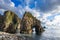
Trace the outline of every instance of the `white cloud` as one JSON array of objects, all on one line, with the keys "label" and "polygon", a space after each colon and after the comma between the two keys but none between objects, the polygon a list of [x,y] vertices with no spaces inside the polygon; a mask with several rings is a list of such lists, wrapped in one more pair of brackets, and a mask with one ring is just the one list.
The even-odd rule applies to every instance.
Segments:
[{"label": "white cloud", "polygon": [[52,23],[56,25],[56,26],[60,26],[60,15],[59,15],[55,16],[55,17]]},{"label": "white cloud", "polygon": [[15,4],[10,0],[0,0],[0,9],[6,10],[10,10],[14,12],[20,17],[22,16],[20,15],[22,15],[24,11],[23,7],[19,5],[18,7],[15,7]]},{"label": "white cloud", "polygon": [[38,19],[39,16],[40,18],[40,12],[35,9],[32,9],[28,7],[30,6],[26,6],[25,9],[25,11],[28,11],[32,13],[32,15]]},{"label": "white cloud", "polygon": [[[24,12],[27,11],[31,12],[33,16],[40,20],[41,22],[45,23],[46,26],[60,26],[60,15],[57,14],[60,14],[60,6],[56,6],[56,8],[51,11],[49,11],[45,13],[42,12],[37,10],[38,9],[33,8],[32,10],[29,6],[29,4],[30,0],[26,1],[27,3],[27,7],[26,5],[24,9],[20,4],[18,7],[15,7],[15,4],[10,0],[0,0],[0,10],[1,14],[6,10],[11,10],[16,13],[20,18],[22,14],[23,15]],[[52,22],[48,19],[46,18],[50,16],[53,16],[54,18],[52,21]],[[35,6],[37,6],[37,1],[35,1]],[[56,3],[56,0],[55,1]],[[45,2],[45,1],[44,0],[44,2]],[[54,1],[53,0],[53,2],[54,2]],[[41,14],[42,14],[42,15],[41,16]]]},{"label": "white cloud", "polygon": [[2,16],[5,10],[4,9],[0,9],[0,13]]},{"label": "white cloud", "polygon": [[39,16],[40,18],[40,12],[39,12],[35,10],[33,10],[34,14],[34,17],[38,18]]},{"label": "white cloud", "polygon": [[14,7],[16,5],[12,2],[11,2],[10,6]]},{"label": "white cloud", "polygon": [[[58,5],[57,8],[50,12],[49,12],[48,14],[46,13],[47,14],[46,17],[45,16],[43,16],[46,19],[42,21],[45,21],[45,22],[47,26],[55,26],[55,27],[59,27],[60,26],[60,7]],[[53,16],[54,17],[54,19],[52,19],[52,22],[50,20],[47,19],[48,16]],[[50,15],[48,15],[49,13]],[[47,16],[48,15],[48,16]],[[46,21],[45,20],[46,20]]]},{"label": "white cloud", "polygon": [[[48,27],[53,27],[51,26],[55,27],[59,27],[60,25],[60,6],[55,6],[57,7],[53,10],[49,12],[44,13],[40,12],[39,11],[40,15],[42,13],[43,14],[41,18],[40,16],[38,17],[36,18],[40,18],[38,19],[43,23],[44,23],[42,26],[44,25]],[[52,21],[51,21],[48,19],[46,18],[50,17],[48,16],[53,17]]]}]

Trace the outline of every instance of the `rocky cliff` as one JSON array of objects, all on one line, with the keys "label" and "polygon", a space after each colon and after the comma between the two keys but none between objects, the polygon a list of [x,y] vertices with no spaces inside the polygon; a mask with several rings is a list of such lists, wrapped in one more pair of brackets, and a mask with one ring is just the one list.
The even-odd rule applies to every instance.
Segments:
[{"label": "rocky cliff", "polygon": [[25,12],[25,14],[24,14],[22,19],[19,18],[14,12],[10,11],[6,11],[5,10],[4,15],[0,15],[0,31],[3,31],[9,33],[14,33],[18,32],[26,34],[31,34],[33,32],[33,28],[35,28],[36,35],[37,34],[39,34],[44,31],[41,25],[41,22],[37,19],[29,12]]},{"label": "rocky cliff", "polygon": [[36,33],[39,34],[44,31],[41,25],[41,22],[34,17],[30,12],[25,12],[25,13],[22,19],[21,24],[21,29],[20,33],[31,34],[32,33],[32,29],[35,28]]},{"label": "rocky cliff", "polygon": [[[4,32],[8,32],[8,33],[16,33],[17,29],[20,29],[20,21],[22,20],[13,12],[12,11],[5,11],[3,17],[4,19],[3,19],[4,21],[2,22],[3,24],[2,26],[0,26],[3,32],[4,31]],[[4,26],[3,25],[4,25]],[[2,26],[3,26],[3,27]]]}]

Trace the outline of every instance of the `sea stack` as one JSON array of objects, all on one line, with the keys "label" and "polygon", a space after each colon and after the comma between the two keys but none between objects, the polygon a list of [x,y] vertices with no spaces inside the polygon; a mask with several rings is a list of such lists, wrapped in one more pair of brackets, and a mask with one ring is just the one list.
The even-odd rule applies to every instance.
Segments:
[{"label": "sea stack", "polygon": [[10,11],[5,11],[4,14],[4,25],[5,25],[3,29],[4,32],[12,33],[16,33],[17,29],[19,28],[20,30],[20,22],[21,20],[14,12]]},{"label": "sea stack", "polygon": [[25,13],[22,19],[21,24],[21,29],[20,33],[29,34],[31,34],[33,32],[32,29],[35,28],[36,35],[37,34],[39,34],[43,32],[44,30],[41,25],[41,24],[40,20],[36,19],[30,12],[25,12]]}]

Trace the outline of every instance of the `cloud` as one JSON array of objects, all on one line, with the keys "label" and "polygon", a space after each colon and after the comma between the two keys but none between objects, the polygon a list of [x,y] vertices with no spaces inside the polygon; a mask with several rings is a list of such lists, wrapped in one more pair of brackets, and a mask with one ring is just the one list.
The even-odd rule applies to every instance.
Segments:
[{"label": "cloud", "polygon": [[[2,9],[6,11],[6,10],[10,10],[14,12],[20,17],[23,17],[21,16],[24,12],[24,11],[23,7],[19,5],[18,7],[15,7],[15,4],[10,0],[0,0],[0,9]],[[0,10],[0,12],[1,12],[1,11]]]},{"label": "cloud", "polygon": [[[46,27],[50,26],[49,27],[53,26],[57,27],[58,26],[59,28],[60,24],[59,22],[60,18],[59,20],[60,16],[59,18],[60,14],[60,5],[54,6],[57,8],[55,8],[51,11],[43,12],[40,10],[38,10],[34,8],[32,9],[28,6],[25,7],[25,10],[31,12],[36,18],[40,20],[43,25],[41,26],[48,26]],[[57,19],[56,17],[57,15]]]},{"label": "cloud", "polygon": [[[57,26],[60,26],[60,15],[56,16],[55,15],[53,22],[51,23],[54,23],[56,27]],[[57,24],[58,24],[59,25],[57,25]]]},{"label": "cloud", "polygon": [[[60,25],[60,20],[59,22],[60,18],[60,6],[56,6],[58,7],[54,10],[47,13],[44,13],[42,18],[39,19],[43,22],[42,23],[46,24],[44,25],[48,27],[49,25],[51,28],[51,26],[55,27],[59,27]],[[49,20],[48,18],[49,16]]]},{"label": "cloud", "polygon": [[39,11],[35,10],[37,9],[32,9],[28,6],[27,5],[24,9],[24,10],[32,13],[32,15],[38,19],[38,17],[40,17],[41,16]]},{"label": "cloud", "polygon": [[11,5],[15,6],[14,5],[13,1],[12,3],[11,0],[0,0],[0,5],[3,6],[3,5],[7,7],[8,6],[12,7],[11,6]]},{"label": "cloud", "polygon": [[[26,0],[28,1],[24,0],[25,1],[21,0],[18,0],[22,3],[20,4],[16,7],[16,4],[10,0],[0,0],[0,14],[1,14],[6,10],[11,10],[17,14],[18,16],[22,18],[23,15],[25,11],[28,11],[32,13],[32,15],[42,22],[43,25],[46,26],[60,26],[60,20],[59,22],[60,18],[59,20],[60,16],[60,0]],[[32,6],[33,5],[35,6]]]},{"label": "cloud", "polygon": [[0,9],[0,13],[2,16],[5,10],[4,9]]},{"label": "cloud", "polygon": [[11,2],[10,6],[14,7],[16,5],[12,2]]},{"label": "cloud", "polygon": [[55,9],[57,5],[60,5],[60,0],[37,0],[36,3],[36,9],[37,9],[43,12],[51,11]]}]

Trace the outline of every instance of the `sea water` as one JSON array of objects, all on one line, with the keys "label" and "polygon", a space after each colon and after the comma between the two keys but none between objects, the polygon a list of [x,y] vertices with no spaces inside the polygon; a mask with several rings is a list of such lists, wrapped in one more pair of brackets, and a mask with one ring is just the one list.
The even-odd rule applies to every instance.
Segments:
[{"label": "sea water", "polygon": [[60,40],[60,27],[50,27],[46,28],[44,32],[40,35],[33,34],[32,36],[34,39],[35,40]]},{"label": "sea water", "polygon": [[[48,28],[44,29],[45,31],[41,35],[37,35],[35,34],[35,31],[33,32],[33,34],[31,35],[30,34],[20,34],[21,36],[27,36],[27,37],[30,37],[33,38],[34,40],[60,40],[60,27],[48,27]],[[35,29],[34,29],[35,30]]]}]

